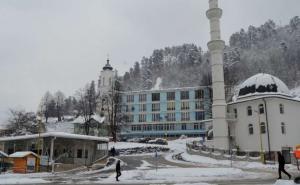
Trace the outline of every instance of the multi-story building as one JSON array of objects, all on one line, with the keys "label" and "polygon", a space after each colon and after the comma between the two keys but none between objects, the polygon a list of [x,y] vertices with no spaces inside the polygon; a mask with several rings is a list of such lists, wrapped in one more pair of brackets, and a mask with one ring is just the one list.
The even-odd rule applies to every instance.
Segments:
[{"label": "multi-story building", "polygon": [[127,116],[126,124],[122,128],[121,135],[123,138],[144,137],[177,137],[181,135],[192,136],[204,136],[207,129],[207,125],[211,123],[211,90],[207,87],[191,87],[187,88],[182,88],[158,90],[132,91],[128,92],[122,92],[122,110]]}]

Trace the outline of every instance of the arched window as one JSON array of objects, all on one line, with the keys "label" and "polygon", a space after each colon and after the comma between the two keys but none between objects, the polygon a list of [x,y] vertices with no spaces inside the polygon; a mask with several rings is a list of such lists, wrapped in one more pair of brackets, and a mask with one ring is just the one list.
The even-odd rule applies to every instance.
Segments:
[{"label": "arched window", "polygon": [[249,135],[253,135],[254,131],[253,126],[253,124],[249,124],[248,127]]},{"label": "arched window", "polygon": [[260,114],[264,114],[264,105],[262,104],[260,104],[258,108],[259,108],[259,112]]},{"label": "arched window", "polygon": [[252,116],[252,107],[250,106],[247,107],[247,112],[248,116]]},{"label": "arched window", "polygon": [[260,130],[261,134],[265,134],[266,132],[266,127],[264,122],[261,122],[260,125]]},{"label": "arched window", "polygon": [[280,114],[284,114],[284,108],[283,104],[281,104],[279,105],[280,113]]},{"label": "arched window", "polygon": [[286,130],[285,123],[283,121],[281,124],[281,132],[282,134],[286,134]]}]

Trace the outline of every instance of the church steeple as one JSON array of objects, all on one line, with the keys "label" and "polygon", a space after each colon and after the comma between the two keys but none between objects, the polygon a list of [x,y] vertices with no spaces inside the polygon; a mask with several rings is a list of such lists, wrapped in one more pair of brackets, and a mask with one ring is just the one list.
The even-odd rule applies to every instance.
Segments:
[{"label": "church steeple", "polygon": [[113,70],[113,68],[109,63],[109,58],[107,58],[107,63],[106,64],[103,68],[103,70]]}]

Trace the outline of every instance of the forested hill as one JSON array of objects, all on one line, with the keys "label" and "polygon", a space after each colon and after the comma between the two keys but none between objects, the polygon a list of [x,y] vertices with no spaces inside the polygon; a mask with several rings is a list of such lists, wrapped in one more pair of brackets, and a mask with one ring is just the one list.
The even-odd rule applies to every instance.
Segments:
[{"label": "forested hill", "polygon": [[[229,41],[230,45],[224,50],[224,61],[225,81],[226,85],[236,85],[247,78],[257,73],[262,72],[271,74],[276,76],[283,80],[290,88],[300,85],[300,18],[297,16],[290,20],[290,24],[283,26],[278,26],[271,19],[259,27],[249,26],[247,30],[242,29],[231,36]],[[131,90],[152,89],[156,80],[159,76],[162,80],[162,88],[181,87],[204,85],[211,85],[210,67],[208,53],[204,52],[201,48],[193,44],[184,44],[180,46],[167,47],[163,49],[154,50],[150,57],[143,57],[140,62],[136,62],[129,72],[126,72],[123,77],[123,86],[124,90]]]}]

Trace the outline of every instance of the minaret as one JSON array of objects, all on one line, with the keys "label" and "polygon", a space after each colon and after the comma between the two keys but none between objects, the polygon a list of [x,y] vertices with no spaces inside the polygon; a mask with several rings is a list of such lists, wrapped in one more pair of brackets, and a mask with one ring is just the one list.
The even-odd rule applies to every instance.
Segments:
[{"label": "minaret", "polygon": [[225,41],[221,40],[220,25],[220,19],[222,15],[222,9],[218,8],[218,0],[209,0],[209,9],[206,13],[207,17],[210,22],[210,31],[211,41],[207,44],[210,52],[210,56],[212,75],[213,100],[212,110],[213,118],[213,139],[214,147],[216,148],[228,150],[229,148],[228,127],[226,119],[226,106],[225,97],[224,82],[223,59],[223,50],[225,46]]}]

